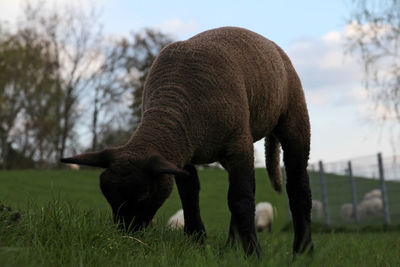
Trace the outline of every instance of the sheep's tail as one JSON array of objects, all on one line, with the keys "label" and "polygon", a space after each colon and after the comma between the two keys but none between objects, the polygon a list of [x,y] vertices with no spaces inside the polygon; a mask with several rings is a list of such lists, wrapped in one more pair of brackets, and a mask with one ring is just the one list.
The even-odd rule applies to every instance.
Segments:
[{"label": "sheep's tail", "polygon": [[275,190],[280,193],[282,192],[282,176],[280,166],[280,143],[278,139],[272,134],[268,135],[270,136],[265,137],[265,151],[266,167],[267,171],[271,184],[274,189]]}]

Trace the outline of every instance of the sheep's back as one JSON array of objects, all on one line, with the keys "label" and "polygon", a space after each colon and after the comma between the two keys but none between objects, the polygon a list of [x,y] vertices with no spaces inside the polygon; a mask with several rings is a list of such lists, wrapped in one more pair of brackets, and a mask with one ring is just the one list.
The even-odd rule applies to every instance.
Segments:
[{"label": "sheep's back", "polygon": [[[189,131],[195,146],[201,146],[205,149],[204,144],[222,145],[226,142],[225,137],[243,133],[237,132],[249,125],[254,142],[267,135],[276,125],[280,116],[287,109],[288,85],[293,79],[297,83],[298,78],[288,58],[280,48],[273,42],[253,32],[241,28],[225,27],[201,33],[185,41],[173,43],[164,48],[153,64],[147,79],[143,96],[143,110],[164,107],[181,118],[190,125]],[[203,154],[213,154],[210,150]]]}]

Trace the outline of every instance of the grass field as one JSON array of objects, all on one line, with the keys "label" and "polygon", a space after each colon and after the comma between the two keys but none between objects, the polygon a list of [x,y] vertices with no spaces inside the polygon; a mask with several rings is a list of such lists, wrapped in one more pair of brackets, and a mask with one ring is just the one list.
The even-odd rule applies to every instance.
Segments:
[{"label": "grass field", "polygon": [[[180,201],[176,189],[157,214],[155,225],[139,233],[131,235],[118,231],[112,223],[111,211],[106,201],[100,192],[98,180],[99,171],[12,171],[0,172],[0,203],[12,207],[13,211],[4,210],[0,212],[0,266],[197,266],[400,266],[400,231],[375,228],[372,232],[364,230],[338,231],[317,231],[313,233],[315,252],[312,258],[303,256],[292,263],[291,258],[293,232],[285,230],[289,222],[285,196],[272,191],[264,169],[256,169],[257,185],[256,202],[268,200],[276,207],[278,214],[273,226],[273,233],[262,232],[258,235],[263,251],[263,257],[261,261],[253,257],[245,257],[240,247],[230,247],[225,245],[230,217],[226,199],[228,186],[226,172],[216,169],[208,169],[200,171],[202,189],[200,196],[201,213],[207,230],[208,240],[205,245],[199,245],[183,235],[182,231],[169,231],[165,226],[167,219],[180,208]],[[13,212],[17,210],[23,215],[17,223],[12,220]]]}]

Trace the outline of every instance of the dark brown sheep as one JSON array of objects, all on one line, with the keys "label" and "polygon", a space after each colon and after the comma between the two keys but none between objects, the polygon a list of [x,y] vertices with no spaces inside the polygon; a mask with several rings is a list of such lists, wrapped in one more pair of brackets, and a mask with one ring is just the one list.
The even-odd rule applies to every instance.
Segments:
[{"label": "dark brown sheep", "polygon": [[287,176],[287,188],[294,225],[295,234],[293,250],[294,254],[313,249],[310,229],[311,197],[308,175],[306,171],[310,144],[310,128],[307,108],[300,80],[287,55],[273,42],[249,30],[231,27],[224,27],[201,33],[187,40],[171,44],[164,48],[153,64],[146,81],[143,94],[143,114],[141,123],[128,142],[123,146],[61,159],[62,162],[80,164],[107,168],[100,176],[101,189],[112,208],[115,221],[130,231],[148,225],[156,212],[169,195],[173,187],[173,174],[175,179],[184,209],[185,233],[205,238],[205,230],[200,216],[199,203],[199,181],[194,164],[218,162],[229,172],[228,204],[231,214],[229,241],[233,241],[239,236],[246,253],[261,253],[254,226],[254,199],[255,187],[253,142],[265,137],[266,167],[273,187],[280,192],[282,184],[279,163],[280,144],[282,145]]}]

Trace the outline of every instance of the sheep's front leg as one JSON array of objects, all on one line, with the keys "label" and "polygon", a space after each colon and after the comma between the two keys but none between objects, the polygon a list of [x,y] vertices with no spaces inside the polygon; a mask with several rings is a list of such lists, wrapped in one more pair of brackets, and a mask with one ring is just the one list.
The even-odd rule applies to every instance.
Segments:
[{"label": "sheep's front leg", "polygon": [[236,242],[238,235],[238,233],[236,225],[234,221],[233,216],[231,216],[230,224],[229,229],[229,234],[227,242],[228,245],[234,245],[235,241]]},{"label": "sheep's front leg", "polygon": [[244,168],[240,166],[236,166],[239,168],[230,168],[229,173],[228,203],[231,213],[231,219],[229,237],[228,242],[233,242],[236,235],[239,235],[244,249],[247,254],[252,254],[256,252],[257,256],[261,256],[261,248],[257,239],[254,223],[255,203],[254,204],[255,186],[255,181],[254,168]]},{"label": "sheep's front leg", "polygon": [[184,212],[184,222],[185,220],[184,230],[185,234],[194,236],[199,241],[203,242],[206,237],[206,232],[200,215],[199,200],[200,183],[198,177],[196,168],[192,165],[188,164],[183,168],[190,173],[189,177],[185,176],[176,175],[175,178],[176,183]]}]

